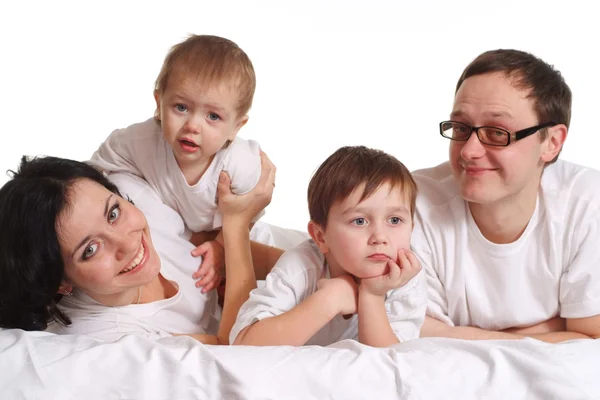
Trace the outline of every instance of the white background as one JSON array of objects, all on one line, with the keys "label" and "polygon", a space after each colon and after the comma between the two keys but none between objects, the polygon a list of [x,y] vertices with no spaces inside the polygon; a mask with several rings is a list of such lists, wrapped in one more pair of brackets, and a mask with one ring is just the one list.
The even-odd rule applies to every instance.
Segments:
[{"label": "white background", "polygon": [[257,72],[258,86],[249,122],[240,132],[240,136],[257,140],[278,167],[276,192],[263,220],[290,228],[304,229],[308,220],[306,190],[311,174],[327,156],[340,146],[362,144],[388,151],[412,169],[432,166],[446,160],[448,141],[438,135],[438,123],[450,113],[455,84],[464,67],[481,52],[498,48],[515,48],[532,52],[557,67],[563,73],[574,94],[572,127],[561,158],[600,168],[598,115],[600,86],[598,62],[598,41],[600,30],[596,14],[578,1],[342,1],[120,1],[38,1],[3,1],[0,10],[0,186],[9,180],[4,171],[16,168],[21,155],[50,155],[86,160],[111,131],[149,118],[154,112],[153,84],[167,50],[191,33],[220,35],[236,41],[250,56]]}]

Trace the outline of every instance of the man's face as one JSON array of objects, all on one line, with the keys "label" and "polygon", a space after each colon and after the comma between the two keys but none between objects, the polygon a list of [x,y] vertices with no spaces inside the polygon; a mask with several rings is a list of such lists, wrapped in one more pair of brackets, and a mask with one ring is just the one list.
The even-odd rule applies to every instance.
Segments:
[{"label": "man's face", "polygon": [[[449,156],[453,172],[459,185],[462,197],[470,203],[491,204],[516,200],[533,196],[537,191],[540,176],[547,158],[547,140],[541,141],[539,132],[505,146],[491,146],[482,144],[474,132],[466,142],[450,141]],[[527,97],[528,91],[515,88],[511,80],[503,73],[491,73],[473,76],[465,80],[456,94],[451,119],[473,126],[493,126],[503,128],[511,132],[534,126],[549,121],[539,121],[534,110],[534,100]]]}]

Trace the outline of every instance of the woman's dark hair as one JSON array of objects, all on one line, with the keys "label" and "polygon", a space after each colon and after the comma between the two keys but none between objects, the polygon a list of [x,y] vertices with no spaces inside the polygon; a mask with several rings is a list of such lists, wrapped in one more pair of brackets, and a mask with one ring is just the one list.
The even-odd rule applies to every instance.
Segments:
[{"label": "woman's dark hair", "polygon": [[120,195],[116,186],[100,172],[86,163],[54,157],[41,157],[29,159],[23,155],[18,172],[10,171],[13,177],[0,190],[0,327],[30,330],[45,330],[49,321],[53,320],[66,325],[71,323],[68,317],[55,306],[62,297],[57,292],[64,277],[64,263],[56,230],[57,220],[63,211],[70,206],[69,198],[73,184],[82,179],[91,179],[116,194]]}]

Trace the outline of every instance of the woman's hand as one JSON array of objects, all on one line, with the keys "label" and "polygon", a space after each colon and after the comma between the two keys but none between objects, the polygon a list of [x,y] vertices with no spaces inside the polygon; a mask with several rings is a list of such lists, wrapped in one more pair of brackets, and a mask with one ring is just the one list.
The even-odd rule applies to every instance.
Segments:
[{"label": "woman's hand", "polygon": [[261,151],[261,175],[259,181],[251,191],[243,195],[236,195],[231,190],[231,182],[229,177],[225,172],[221,172],[218,185],[218,208],[223,216],[223,220],[230,219],[238,219],[245,224],[249,225],[253,218],[270,203],[275,183],[275,175],[276,169],[265,153]]}]

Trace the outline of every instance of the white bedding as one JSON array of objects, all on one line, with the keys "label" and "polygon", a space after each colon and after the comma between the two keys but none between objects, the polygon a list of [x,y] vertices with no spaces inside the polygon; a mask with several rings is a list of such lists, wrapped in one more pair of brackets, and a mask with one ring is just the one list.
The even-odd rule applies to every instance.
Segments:
[{"label": "white bedding", "polygon": [[[81,336],[61,336],[40,332],[26,332],[19,330],[0,330],[0,399],[310,399],[600,399],[600,374],[596,370],[600,357],[600,340],[581,340],[552,345],[529,339],[518,341],[482,341],[472,342],[447,339],[419,339],[387,349],[374,349],[352,341],[345,341],[325,348],[315,347],[245,347],[205,346],[187,337],[165,338],[155,342],[135,337],[126,337],[115,343],[103,343]],[[287,248],[304,239],[304,233],[264,225],[253,232],[254,237]]]}]

